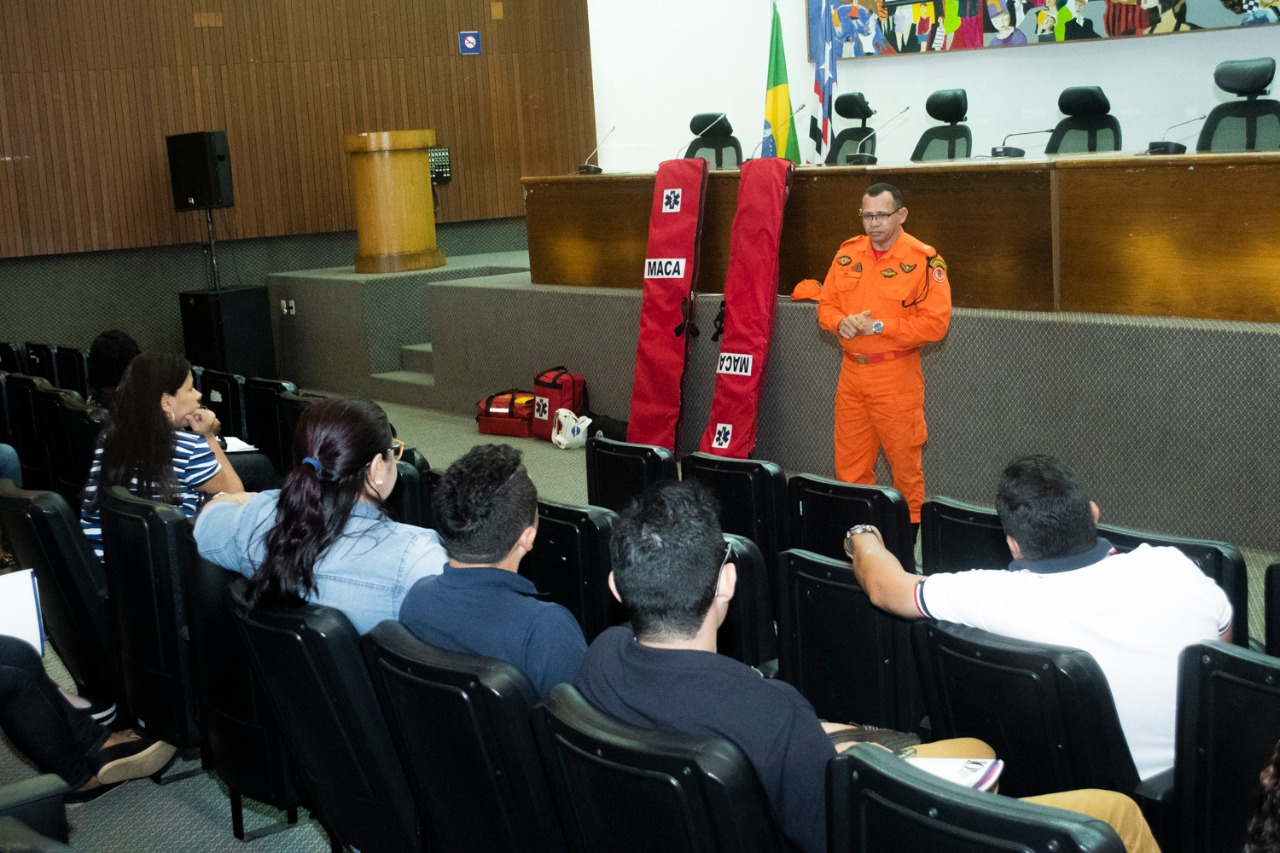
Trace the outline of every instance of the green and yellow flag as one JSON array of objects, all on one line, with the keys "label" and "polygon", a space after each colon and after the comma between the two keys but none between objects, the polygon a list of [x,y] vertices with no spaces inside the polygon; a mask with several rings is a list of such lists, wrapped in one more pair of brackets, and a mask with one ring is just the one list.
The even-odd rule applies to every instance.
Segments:
[{"label": "green and yellow flag", "polygon": [[799,165],[800,161],[795,125],[792,113],[780,18],[775,2],[773,6],[772,25],[764,123],[763,156],[786,158]]}]

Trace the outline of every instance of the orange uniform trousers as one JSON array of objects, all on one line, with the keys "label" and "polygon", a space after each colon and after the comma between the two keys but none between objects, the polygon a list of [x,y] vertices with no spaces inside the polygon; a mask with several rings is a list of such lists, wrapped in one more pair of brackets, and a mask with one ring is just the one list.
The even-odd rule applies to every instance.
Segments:
[{"label": "orange uniform trousers", "polygon": [[908,504],[912,523],[919,523],[925,492],[921,449],[928,436],[924,416],[924,381],[918,349],[909,355],[875,364],[857,364],[849,354],[843,358],[834,407],[834,441],[836,478],[845,482],[875,484],[874,466],[881,446],[891,468],[894,487],[902,493]]}]

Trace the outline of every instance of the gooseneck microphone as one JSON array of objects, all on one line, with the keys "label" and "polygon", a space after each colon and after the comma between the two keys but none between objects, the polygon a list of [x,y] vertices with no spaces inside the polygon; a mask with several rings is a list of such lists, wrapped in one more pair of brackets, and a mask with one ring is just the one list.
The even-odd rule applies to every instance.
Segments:
[{"label": "gooseneck microphone", "polygon": [[877,163],[877,156],[862,151],[865,144],[882,130],[911,109],[908,105],[877,128],[873,128],[871,133],[859,140],[856,152],[844,155],[844,165],[873,165]]},{"label": "gooseneck microphone", "polygon": [[[751,155],[746,158],[748,160],[753,159],[755,155],[761,148],[766,137],[762,135],[760,142],[758,142],[756,147],[752,150]],[[789,119],[794,119],[795,116],[806,108],[806,104],[802,104],[791,112]]]},{"label": "gooseneck microphone", "polygon": [[602,173],[602,168],[598,165],[593,165],[589,163],[592,156],[596,154],[616,129],[616,125],[614,125],[587,156],[582,163],[576,170],[577,174],[586,175],[597,175]]},{"label": "gooseneck microphone", "polygon": [[1006,144],[1009,138],[1021,136],[1045,133],[1053,133],[1054,127],[1049,129],[1020,132],[1013,133],[1006,135],[1000,146],[992,148],[991,155],[994,158],[1013,158],[1024,157],[1026,153],[1024,149],[1016,147],[1007,146]]},{"label": "gooseneck microphone", "polygon": [[[1146,152],[1149,155],[1173,155],[1186,153],[1186,145],[1177,142],[1167,141],[1151,141]],[[1167,128],[1162,136],[1167,137],[1172,129],[1198,121],[1204,120],[1207,116],[1207,114],[1176,123]]]}]

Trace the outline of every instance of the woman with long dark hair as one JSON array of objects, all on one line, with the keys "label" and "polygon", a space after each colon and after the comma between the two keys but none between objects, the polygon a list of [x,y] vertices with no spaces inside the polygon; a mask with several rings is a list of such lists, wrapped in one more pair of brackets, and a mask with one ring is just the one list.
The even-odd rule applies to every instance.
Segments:
[{"label": "woman with long dark hair", "polygon": [[96,449],[82,505],[81,523],[98,556],[102,557],[100,517],[97,500],[99,490],[120,484],[139,497],[180,506],[189,517],[195,515],[207,496],[221,492],[240,492],[243,486],[216,439],[221,426],[213,412],[200,406],[201,394],[195,388],[190,364],[181,356],[165,353],[145,353],[133,359],[120,383],[102,439]]},{"label": "woman with long dark hair", "polygon": [[294,436],[293,463],[281,490],[225,495],[215,498],[196,520],[195,537],[201,554],[210,561],[249,577],[247,598],[251,606],[284,604],[305,600],[341,609],[362,634],[384,619],[395,619],[407,590],[421,577],[442,573],[447,556],[435,531],[394,522],[383,513],[383,504],[396,485],[396,464],[404,444],[395,439],[384,411],[370,400],[331,397],[311,405],[301,416]]}]

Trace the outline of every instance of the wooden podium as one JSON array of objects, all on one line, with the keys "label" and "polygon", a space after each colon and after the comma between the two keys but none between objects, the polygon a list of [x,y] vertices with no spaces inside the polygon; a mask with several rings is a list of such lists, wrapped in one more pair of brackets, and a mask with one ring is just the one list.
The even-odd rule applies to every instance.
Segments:
[{"label": "wooden podium", "polygon": [[358,249],[354,269],[359,273],[380,273],[417,270],[444,266],[445,257],[436,244],[428,148],[435,144],[434,130],[399,131],[347,134],[344,146],[351,159],[351,171],[358,237]]}]

